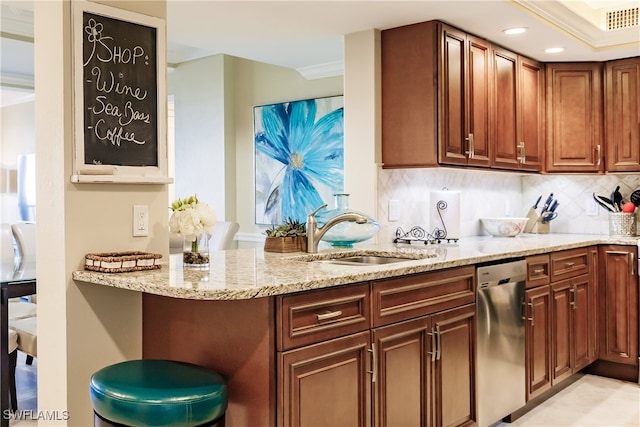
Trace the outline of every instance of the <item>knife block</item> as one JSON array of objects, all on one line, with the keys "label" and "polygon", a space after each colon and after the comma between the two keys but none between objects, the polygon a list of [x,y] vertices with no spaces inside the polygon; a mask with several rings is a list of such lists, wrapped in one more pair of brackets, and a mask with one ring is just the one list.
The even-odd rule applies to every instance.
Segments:
[{"label": "knife block", "polygon": [[550,233],[550,222],[542,223],[542,216],[538,215],[535,209],[531,208],[527,214],[527,218],[529,218],[529,220],[525,226],[524,232],[528,233],[541,234],[546,234]]}]

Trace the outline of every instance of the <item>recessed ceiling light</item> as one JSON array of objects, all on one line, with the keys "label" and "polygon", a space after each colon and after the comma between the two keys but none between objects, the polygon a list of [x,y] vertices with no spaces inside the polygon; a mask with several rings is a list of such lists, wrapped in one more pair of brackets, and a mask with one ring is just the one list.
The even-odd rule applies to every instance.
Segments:
[{"label": "recessed ceiling light", "polygon": [[551,47],[553,48],[549,48],[545,49],[545,53],[559,53],[564,51],[564,48],[560,47]]},{"label": "recessed ceiling light", "polygon": [[527,28],[523,27],[513,27],[515,28],[510,28],[502,30],[502,32],[508,35],[520,34],[526,32],[527,30]]}]

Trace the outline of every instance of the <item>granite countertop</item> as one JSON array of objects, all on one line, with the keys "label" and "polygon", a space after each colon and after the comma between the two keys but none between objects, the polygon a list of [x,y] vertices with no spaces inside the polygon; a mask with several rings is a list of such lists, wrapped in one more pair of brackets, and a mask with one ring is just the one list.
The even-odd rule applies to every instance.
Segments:
[{"label": "granite countertop", "polygon": [[[601,244],[637,245],[638,238],[620,238],[598,235],[558,234],[523,234],[514,238],[500,238],[488,236],[464,237],[456,244],[447,243],[424,245],[392,244],[360,244],[350,249],[338,250],[327,246],[317,254],[297,253],[282,254],[265,252],[261,249],[242,249],[212,252],[210,268],[204,271],[183,268],[181,255],[171,255],[159,270],[125,273],[104,273],[84,270],[73,272],[73,279],[77,281],[184,299],[221,300],[249,299],[284,294],[345,284],[481,263],[509,258],[527,256],[561,250]],[[342,265],[311,261],[336,256],[370,254],[406,257],[411,259],[385,265]]]}]

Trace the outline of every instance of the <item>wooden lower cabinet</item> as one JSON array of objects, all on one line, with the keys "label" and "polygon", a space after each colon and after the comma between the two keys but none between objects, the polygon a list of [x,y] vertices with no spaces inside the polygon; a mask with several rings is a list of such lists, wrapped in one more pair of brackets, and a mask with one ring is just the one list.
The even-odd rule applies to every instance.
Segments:
[{"label": "wooden lower cabinet", "polygon": [[527,317],[525,329],[526,378],[526,396],[527,402],[551,388],[551,296],[549,286],[545,285],[524,291]]},{"label": "wooden lower cabinet", "polygon": [[610,245],[600,247],[600,272],[598,306],[600,319],[599,324],[599,359],[611,362],[638,366],[638,280],[636,264],[636,249],[628,246],[618,246]]},{"label": "wooden lower cabinet", "polygon": [[376,359],[374,390],[374,426],[468,426],[475,425],[476,412],[475,403],[475,303],[431,315],[374,329],[373,337]]},{"label": "wooden lower cabinet", "polygon": [[595,360],[595,338],[592,334],[591,319],[595,317],[592,300],[595,297],[591,280],[589,275],[583,275],[576,278],[558,282],[551,285],[552,301],[552,322],[553,328],[552,353],[553,371],[552,384],[560,382],[590,364]]},{"label": "wooden lower cabinet", "polygon": [[371,410],[370,401],[370,335],[367,331],[345,337],[304,347],[279,354],[278,366],[281,373],[281,420],[278,425],[325,427],[346,426],[363,427],[371,425],[370,418]]}]

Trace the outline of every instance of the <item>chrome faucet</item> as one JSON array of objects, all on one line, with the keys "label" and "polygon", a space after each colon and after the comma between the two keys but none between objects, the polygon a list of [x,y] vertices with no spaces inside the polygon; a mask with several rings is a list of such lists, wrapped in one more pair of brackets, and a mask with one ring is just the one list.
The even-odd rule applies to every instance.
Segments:
[{"label": "chrome faucet", "polygon": [[308,215],[306,222],[307,250],[308,253],[317,253],[319,241],[329,229],[342,222],[351,221],[361,224],[365,223],[369,220],[366,216],[353,212],[347,212],[339,214],[329,220],[320,228],[315,217],[316,213],[328,205],[324,204]]}]

